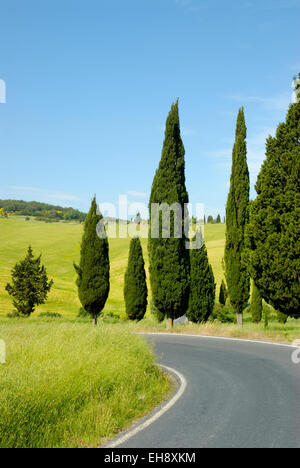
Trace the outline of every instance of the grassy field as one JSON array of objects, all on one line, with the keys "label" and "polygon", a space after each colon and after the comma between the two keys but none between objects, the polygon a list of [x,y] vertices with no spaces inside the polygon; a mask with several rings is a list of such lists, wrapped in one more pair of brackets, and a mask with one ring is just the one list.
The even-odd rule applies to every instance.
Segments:
[{"label": "grassy field", "polygon": [[[58,313],[67,318],[75,318],[81,306],[77,296],[76,277],[72,262],[79,260],[79,251],[83,225],[75,224],[59,223],[49,224],[32,220],[28,221],[19,217],[0,220],[0,316],[4,317],[14,308],[4,287],[10,278],[11,269],[15,263],[25,255],[27,247],[31,244],[36,255],[42,253],[43,261],[47,268],[49,276],[54,279],[54,286],[45,305],[38,308],[34,316],[44,312]],[[244,329],[239,331],[235,325],[215,323],[204,325],[189,325],[185,327],[176,327],[175,331],[228,336],[290,342],[300,337],[300,321],[289,319],[288,323],[284,326],[278,323],[277,317],[273,310],[267,331],[262,323],[257,325],[251,323],[251,317],[246,312]],[[124,273],[127,264],[130,239],[110,239],[111,281],[111,289],[104,313],[117,315],[124,319],[125,313],[123,294]],[[222,260],[224,251],[225,235],[225,228],[223,224],[205,226],[205,238],[210,261],[212,265],[217,285],[217,298],[219,291],[219,287],[223,277]],[[160,331],[165,328],[165,324],[156,324],[152,319],[148,310],[146,321],[134,327],[138,330],[156,330]],[[142,243],[147,269],[148,267],[147,240],[142,238]]]},{"label": "grassy field", "polygon": [[24,321],[4,319],[0,320],[0,337],[5,340],[7,348],[7,364],[0,366],[1,391],[0,396],[0,448],[15,447],[96,447],[138,418],[147,413],[167,395],[170,389],[169,379],[156,367],[154,356],[143,339],[130,333],[127,327],[103,325],[93,330],[89,323],[65,320],[59,321],[49,321],[39,318]]},{"label": "grassy field", "polygon": [[[7,218],[0,219],[0,315],[5,315],[13,310],[10,298],[5,290],[5,286],[9,280],[11,270],[15,263],[25,256],[27,249],[30,243],[36,255],[42,253],[42,259],[47,269],[49,276],[54,279],[54,286],[45,305],[39,307],[36,313],[53,312],[70,317],[77,315],[80,305],[77,295],[77,290],[75,282],[76,277],[72,262],[79,260],[79,251],[82,232],[82,225],[76,224],[58,223],[48,224],[34,220],[26,221],[22,217]],[[125,311],[123,297],[123,290],[124,274],[128,258],[129,246],[130,239],[110,239],[111,281],[111,289],[105,312],[110,312],[124,317]],[[223,277],[222,262],[224,247],[224,240],[225,228],[224,225],[205,225],[205,236],[209,255],[213,268],[217,284],[219,285]],[[148,266],[147,239],[141,239],[146,263]]]}]

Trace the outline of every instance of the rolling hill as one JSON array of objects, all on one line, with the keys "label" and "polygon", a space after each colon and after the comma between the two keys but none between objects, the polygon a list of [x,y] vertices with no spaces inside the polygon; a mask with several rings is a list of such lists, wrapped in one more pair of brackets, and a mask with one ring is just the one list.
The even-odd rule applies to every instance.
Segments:
[{"label": "rolling hill", "polygon": [[[0,314],[5,315],[13,310],[13,306],[7,293],[5,287],[10,278],[10,272],[15,263],[25,256],[27,248],[31,245],[36,255],[42,254],[42,261],[45,265],[49,275],[54,281],[54,286],[45,305],[39,307],[35,314],[45,312],[53,312],[68,316],[76,316],[80,308],[75,281],[76,275],[72,263],[78,261],[81,237],[83,226],[77,223],[73,224],[56,222],[48,224],[33,219],[29,221],[20,216],[13,216],[8,218],[0,218]],[[111,281],[111,289],[105,312],[109,312],[123,316],[125,312],[123,297],[123,280],[128,257],[130,239],[110,239]],[[212,225],[208,224],[205,227],[205,237],[210,259],[218,287],[223,277],[222,264],[225,236],[225,226],[221,224]],[[148,265],[147,240],[143,238],[142,242],[146,265]]]}]

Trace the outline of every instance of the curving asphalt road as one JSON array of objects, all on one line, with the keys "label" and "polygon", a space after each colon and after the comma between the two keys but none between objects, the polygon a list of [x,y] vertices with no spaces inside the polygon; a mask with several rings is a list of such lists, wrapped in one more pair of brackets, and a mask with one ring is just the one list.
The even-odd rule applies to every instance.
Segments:
[{"label": "curving asphalt road", "polygon": [[300,364],[296,365],[291,361],[292,348],[246,342],[176,335],[146,336],[148,343],[153,343],[160,363],[176,369],[184,375],[187,381],[187,389],[178,402],[156,422],[119,447],[126,448],[300,448]]}]

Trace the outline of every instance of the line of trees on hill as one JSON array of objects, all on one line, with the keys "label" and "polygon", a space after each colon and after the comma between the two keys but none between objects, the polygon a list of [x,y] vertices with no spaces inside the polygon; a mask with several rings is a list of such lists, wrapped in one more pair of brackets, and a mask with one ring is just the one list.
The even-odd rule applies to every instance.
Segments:
[{"label": "line of trees on hill", "polygon": [[6,217],[10,215],[17,215],[29,217],[34,217],[38,220],[51,222],[60,221],[62,220],[67,221],[72,221],[85,222],[86,214],[75,209],[71,208],[64,208],[60,206],[56,206],[49,204],[32,201],[33,202],[28,202],[20,200],[0,200],[0,216]]}]

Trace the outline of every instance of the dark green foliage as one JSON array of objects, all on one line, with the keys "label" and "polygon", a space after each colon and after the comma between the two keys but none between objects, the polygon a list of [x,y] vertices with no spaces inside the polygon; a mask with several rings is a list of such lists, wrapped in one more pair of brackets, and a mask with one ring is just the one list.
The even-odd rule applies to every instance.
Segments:
[{"label": "dark green foliage", "polygon": [[48,312],[39,314],[40,319],[41,318],[45,318],[52,319],[62,318],[62,317],[59,313],[55,313]]},{"label": "dark green foliage", "polygon": [[242,324],[242,313],[248,302],[250,291],[250,279],[246,262],[245,247],[245,229],[249,221],[249,193],[250,189],[249,174],[247,163],[247,151],[246,138],[247,132],[244,114],[244,110],[240,109],[238,116],[236,130],[236,138],[233,150],[232,163],[232,169],[230,187],[226,209],[226,229],[225,264],[225,273],[231,305],[233,306],[237,314],[239,326]]},{"label": "dark green foliage", "polygon": [[221,217],[219,214],[216,219],[216,223],[219,224],[221,223]]},{"label": "dark green foliage", "polygon": [[210,320],[216,320],[220,322],[221,323],[236,323],[236,317],[235,312],[231,306],[229,305],[224,306],[220,304],[215,304],[213,312],[210,318]]},{"label": "dark green foliage", "polygon": [[25,317],[21,315],[20,315],[17,310],[13,310],[12,312],[7,314],[6,317],[12,319]]},{"label": "dark green foliage", "polygon": [[24,260],[21,261],[16,264],[12,271],[12,285],[7,283],[6,290],[13,299],[13,304],[17,311],[22,316],[29,317],[34,311],[36,307],[45,303],[49,292],[53,284],[53,281],[48,281],[47,273],[45,267],[41,263],[41,256],[34,258],[33,252],[31,247],[29,246],[27,255]]},{"label": "dark green foliage", "polygon": [[90,317],[90,315],[82,306],[79,310],[78,314],[77,315],[78,318],[85,318]]},{"label": "dark green foliage", "polygon": [[268,307],[264,308],[263,309],[264,326],[265,329],[267,329],[269,325],[270,314],[270,311]]},{"label": "dark green foliage", "polygon": [[284,325],[286,324],[288,320],[288,316],[282,313],[277,311],[277,314],[278,322]]},{"label": "dark green foliage", "polygon": [[170,206],[175,203],[179,204],[182,209],[182,223],[176,223],[176,231],[174,225],[174,212],[171,213],[171,223],[170,238],[163,238],[162,231],[162,220],[160,216],[159,224],[159,238],[152,238],[150,231],[148,247],[149,251],[150,277],[153,298],[155,307],[171,321],[185,314],[188,306],[189,290],[189,252],[186,248],[186,237],[178,238],[174,235],[178,229],[182,230],[187,213],[184,206],[189,200],[185,184],[185,150],[181,139],[178,106],[178,102],[173,104],[166,123],[165,137],[160,164],[153,181],[149,206],[150,214],[150,230],[153,222],[153,214],[150,205],[166,203]]},{"label": "dark green foliage", "polygon": [[208,216],[207,221],[208,224],[214,224],[214,220],[213,216],[209,215],[211,216]]},{"label": "dark green foliage", "polygon": [[145,315],[147,307],[147,299],[148,293],[147,288],[145,268],[141,243],[139,237],[131,239],[129,256],[127,269],[125,275],[124,296],[126,308],[126,314],[130,320],[142,320]]},{"label": "dark green foliage", "polygon": [[288,316],[300,317],[300,196],[300,102],[290,106],[285,123],[279,125],[275,137],[269,137],[267,141],[266,154],[266,159],[261,169],[256,185],[257,197],[251,204],[251,220],[248,233],[250,252],[250,263],[251,275],[259,288],[263,298],[277,310]]},{"label": "dark green foliage", "polygon": [[153,316],[154,316],[158,323],[159,323],[163,322],[165,318],[165,314],[164,314],[158,310],[155,306],[153,299],[152,297],[150,300],[150,311]]},{"label": "dark green foliage", "polygon": [[219,302],[222,305],[226,305],[226,302],[228,297],[228,293],[225,281],[223,279],[220,287]]},{"label": "dark green foliage", "polygon": [[98,236],[96,231],[98,223],[103,219],[102,215],[97,213],[96,197],[92,202],[90,210],[85,221],[84,230],[81,246],[81,254],[79,266],[73,264],[78,275],[77,282],[79,298],[84,309],[92,316],[94,324],[97,325],[97,319],[104,307],[108,296],[110,287],[109,278],[110,273],[109,254],[109,247],[107,237],[102,238]]},{"label": "dark green foliage", "polygon": [[261,322],[262,318],[263,308],[262,298],[259,290],[253,281],[253,287],[252,294],[251,305],[250,309],[252,317],[252,321],[253,323],[257,323]]},{"label": "dark green foliage", "polygon": [[189,306],[187,314],[189,320],[196,323],[206,322],[212,314],[215,302],[215,294],[216,286],[211,265],[209,263],[206,247],[204,243],[201,248],[190,250],[190,289]]},{"label": "dark green foliage", "polygon": [[0,209],[3,208],[5,213],[14,213],[15,215],[30,216],[35,216],[38,220],[49,221],[58,221],[62,220],[69,221],[75,220],[76,221],[82,222],[86,219],[86,214],[72,208],[64,208],[59,206],[55,206],[48,204],[36,202],[28,202],[16,200],[0,200]]}]

